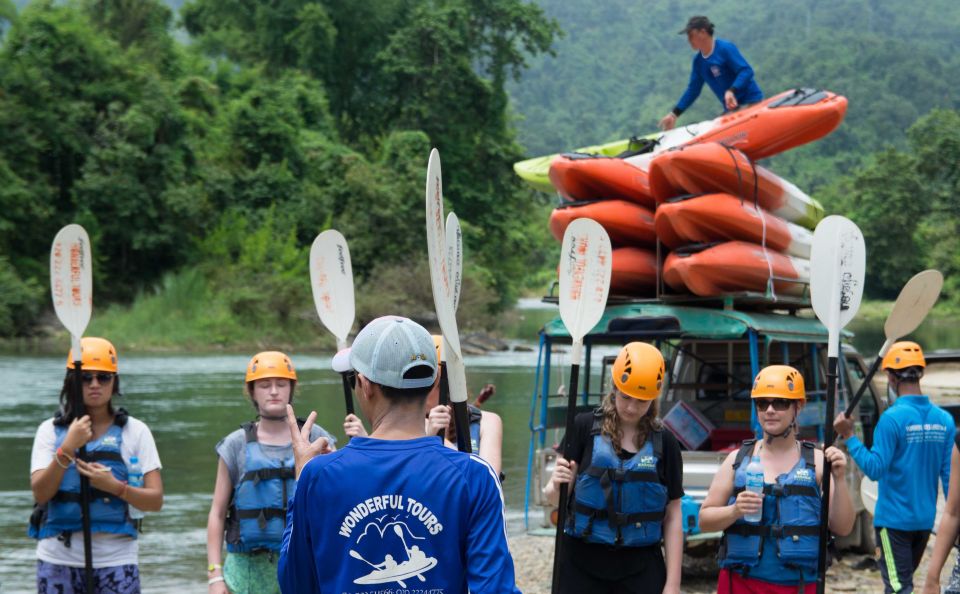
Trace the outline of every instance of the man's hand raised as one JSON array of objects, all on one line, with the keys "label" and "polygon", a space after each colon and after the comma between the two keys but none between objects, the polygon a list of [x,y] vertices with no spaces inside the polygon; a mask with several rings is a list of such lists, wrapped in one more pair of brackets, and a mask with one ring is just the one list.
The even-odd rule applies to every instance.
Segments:
[{"label": "man's hand raised", "polygon": [[287,404],[287,422],[290,432],[295,461],[295,475],[298,480],[304,466],[314,457],[334,451],[328,440],[324,437],[320,437],[315,442],[310,442],[310,434],[316,418],[316,411],[311,411],[302,428],[298,427],[296,417],[292,406]]}]

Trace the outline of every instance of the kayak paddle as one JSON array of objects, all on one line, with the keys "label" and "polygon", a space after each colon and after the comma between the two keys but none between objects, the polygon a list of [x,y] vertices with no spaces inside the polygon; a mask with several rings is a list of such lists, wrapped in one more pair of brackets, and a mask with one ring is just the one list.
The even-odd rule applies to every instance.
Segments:
[{"label": "kayak paddle", "polygon": [[[344,236],[338,231],[331,229],[319,234],[312,243],[310,254],[310,271],[312,291],[317,312],[324,326],[337,338],[337,351],[347,348],[347,339],[355,318],[355,304],[354,287],[351,262],[348,246]],[[347,415],[354,414],[352,391],[347,373],[341,373]]]},{"label": "kayak paddle", "polygon": [[914,275],[902,288],[884,325],[885,341],[857,392],[845,412],[845,416],[849,418],[877,371],[884,357],[895,342],[916,330],[926,317],[938,299],[944,282],[942,273],[936,270],[928,269]]},{"label": "kayak paddle", "polygon": [[439,153],[435,147],[431,152],[428,163],[426,185],[426,221],[428,252],[432,291],[437,317],[443,337],[443,356],[445,361],[457,435],[458,450],[471,453],[467,405],[467,395],[465,371],[460,344],[454,304],[455,291],[449,267],[443,212],[442,177]]},{"label": "kayak paddle", "polygon": [[[458,218],[455,213],[451,212],[447,215],[445,237],[447,241],[447,264],[451,282],[454,292],[454,312],[458,309],[462,279],[462,235]],[[446,370],[446,365],[444,361],[438,361],[441,369],[441,376],[439,388],[439,404],[446,406],[449,402],[449,385]],[[439,430],[438,436],[443,437],[445,431]]]},{"label": "kayak paddle", "polygon": [[[74,364],[74,381],[71,393],[72,406],[75,420],[86,414],[82,388],[82,365],[81,338],[90,320],[92,311],[92,259],[89,237],[84,228],[76,224],[69,224],[61,229],[55,237],[51,248],[50,265],[51,293],[57,317],[70,334]],[[93,593],[92,539],[90,513],[91,492],[89,478],[80,474],[81,507],[84,550],[85,591]],[[86,459],[86,445],[79,448],[78,459]]]},{"label": "kayak paddle", "polygon": [[[567,396],[565,442],[563,457],[569,461],[571,439],[574,432],[574,419],[584,336],[600,321],[606,305],[612,272],[612,250],[608,234],[599,223],[590,219],[580,218],[573,221],[566,229],[562,244],[559,271],[559,306],[561,318],[571,337],[571,371]],[[569,486],[565,483],[560,486],[560,492],[552,580],[552,592],[557,592],[559,585],[559,561],[567,509]]]},{"label": "kayak paddle", "polygon": [[[840,344],[840,332],[856,314],[862,300],[865,269],[865,247],[862,233],[851,220],[833,214],[822,220],[815,229],[810,261],[810,287],[812,306],[817,317],[828,329],[828,363],[824,446],[832,444],[834,435],[833,424],[837,386],[837,375]],[[824,457],[822,480],[822,492],[817,584],[817,594],[824,594],[829,516],[831,463]]]}]

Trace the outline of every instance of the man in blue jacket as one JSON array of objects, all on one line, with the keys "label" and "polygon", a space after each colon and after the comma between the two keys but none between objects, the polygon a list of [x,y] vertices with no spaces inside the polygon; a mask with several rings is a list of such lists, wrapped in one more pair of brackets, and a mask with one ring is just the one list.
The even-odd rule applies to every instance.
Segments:
[{"label": "man in blue jacket", "polygon": [[278,568],[279,583],[284,594],[332,593],[336,594],[410,591],[485,594],[517,593],[512,559],[507,546],[502,492],[495,472],[483,459],[446,448],[438,437],[425,435],[426,398],[437,378],[437,357],[432,337],[423,327],[406,318],[390,316],[374,320],[357,335],[349,354],[359,406],[373,428],[370,437],[355,437],[341,451],[321,456],[307,438],[314,412],[301,430],[288,409],[299,481],[289,509]]},{"label": "man in blue jacket", "polygon": [[679,34],[686,34],[691,48],[697,52],[694,57],[688,87],[672,111],[659,121],[661,129],[668,130],[673,128],[678,117],[696,101],[705,82],[721,102],[724,112],[735,109],[740,106],[758,102],[764,98],[762,92],[754,78],[754,71],[734,44],[722,39],[714,39],[714,24],[705,16],[695,16],[690,18],[686,26]]},{"label": "man in blue jacket", "polygon": [[937,499],[937,481],[939,477],[945,496],[948,489],[955,424],[951,415],[922,395],[919,381],[925,368],[925,360],[919,344],[904,341],[895,343],[882,361],[882,367],[887,372],[889,384],[898,395],[896,402],[882,414],[873,435],[873,447],[869,450],[853,433],[853,420],[840,413],[833,424],[837,433],[846,440],[849,453],[866,475],[879,483],[879,492],[874,517],[874,524],[880,551],[880,566],[886,593],[913,592],[913,574],[920,562],[935,520]]}]

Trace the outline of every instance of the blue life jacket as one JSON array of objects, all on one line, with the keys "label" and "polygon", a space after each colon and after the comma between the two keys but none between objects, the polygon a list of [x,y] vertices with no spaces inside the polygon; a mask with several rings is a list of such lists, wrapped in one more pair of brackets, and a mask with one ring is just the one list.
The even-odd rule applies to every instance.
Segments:
[{"label": "blue life jacket", "polygon": [[241,426],[246,436],[244,468],[234,489],[230,510],[228,514],[226,540],[228,552],[238,552],[245,553],[260,550],[279,551],[285,525],[288,499],[295,491],[295,464],[292,447],[287,456],[282,459],[271,458],[266,455],[257,439],[257,423],[249,422]]},{"label": "blue life jacket", "polygon": [[482,417],[482,413],[480,409],[472,405],[468,405],[468,410],[471,450],[474,454],[479,454],[480,442],[480,428]]},{"label": "blue life jacket", "polygon": [[[801,458],[789,472],[778,477],[776,484],[765,483],[761,524],[749,524],[741,518],[725,530],[719,553],[719,565],[742,574],[746,577],[781,584],[799,584],[816,581],[819,545],[821,492],[816,480],[815,446],[808,442],[801,442]],[[737,495],[745,489],[746,471],[743,460],[750,457],[756,440],[745,440],[734,461],[734,491],[727,504],[733,505]]]},{"label": "blue life jacket", "polygon": [[[69,533],[82,530],[80,477],[75,465],[71,464],[64,472],[58,491],[46,505],[36,506],[28,531],[29,536],[39,539],[65,535],[65,542],[69,544]],[[127,503],[114,495],[91,487],[90,492],[90,515],[91,533],[103,532],[138,537],[135,522],[129,518]],[[127,481],[127,468],[121,454],[123,426],[127,418],[125,413],[116,415],[114,422],[102,436],[86,444],[85,461],[99,463],[109,467],[115,478],[121,481]],[[65,439],[68,429],[67,425],[55,425],[56,440],[55,444],[58,449]]]},{"label": "blue life jacket", "polygon": [[660,480],[656,465],[663,455],[662,433],[654,430],[644,445],[628,460],[621,460],[614,449],[610,438],[601,434],[602,413],[595,413],[591,432],[593,443],[590,464],[578,474],[573,501],[573,509],[565,532],[586,542],[637,547],[658,544],[662,538],[662,524],[667,503],[667,488]]}]

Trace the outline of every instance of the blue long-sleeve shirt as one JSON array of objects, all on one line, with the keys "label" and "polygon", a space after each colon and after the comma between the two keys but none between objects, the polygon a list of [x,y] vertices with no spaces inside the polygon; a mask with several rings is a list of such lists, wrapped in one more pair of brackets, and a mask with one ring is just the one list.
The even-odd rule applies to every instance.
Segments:
[{"label": "blue long-sleeve shirt", "polygon": [[678,115],[690,107],[697,99],[705,82],[719,99],[725,112],[724,93],[731,88],[739,104],[755,103],[763,100],[763,94],[754,77],[754,71],[734,44],[726,40],[716,39],[713,52],[706,58],[698,51],[693,58],[689,85],[673,111]]},{"label": "blue long-sleeve shirt", "polygon": [[342,450],[312,459],[303,469],[289,508],[277,575],[283,594],[335,593],[376,593],[402,590],[431,592],[486,594],[516,593],[514,567],[506,542],[502,491],[493,469],[482,459],[446,448],[437,437],[392,441],[355,437]]},{"label": "blue long-sleeve shirt", "polygon": [[932,529],[936,515],[937,479],[941,481],[945,496],[948,490],[952,449],[956,427],[952,416],[922,395],[903,395],[882,414],[873,435],[873,447],[868,449],[855,435],[847,440],[848,451],[856,463],[870,479],[878,482],[878,497],[874,517],[875,526],[907,531]]}]

